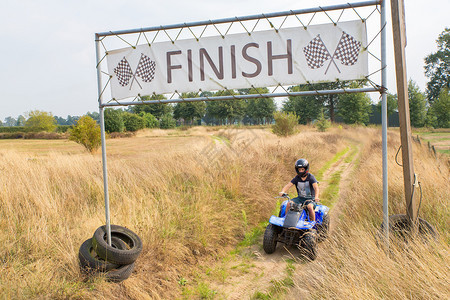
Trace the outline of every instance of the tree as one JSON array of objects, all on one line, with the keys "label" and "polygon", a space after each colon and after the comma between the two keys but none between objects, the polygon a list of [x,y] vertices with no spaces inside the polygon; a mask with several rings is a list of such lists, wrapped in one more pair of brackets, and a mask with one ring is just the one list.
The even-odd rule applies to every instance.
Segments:
[{"label": "tree", "polygon": [[98,124],[99,122],[99,113],[94,111],[95,112],[87,112],[86,115],[90,117],[96,121]]},{"label": "tree", "polygon": [[134,132],[145,127],[145,122],[144,118],[138,115],[127,112],[124,112],[122,115],[124,124],[126,131],[129,131]]},{"label": "tree", "polygon": [[[185,125],[187,121],[191,125],[194,119],[200,119],[204,116],[206,109],[206,103],[203,101],[198,101],[194,102],[180,102],[175,105],[174,110],[174,119],[183,119]],[[183,93],[182,96],[184,98],[192,98],[197,97],[197,94],[193,93]]]},{"label": "tree", "polygon": [[[392,94],[388,93],[387,96],[387,115],[388,117],[398,110],[398,103],[397,94]],[[382,108],[381,110],[382,101],[380,100],[377,104],[376,106],[379,113],[380,112],[381,114]]]},{"label": "tree", "polygon": [[425,117],[425,122],[424,126],[427,127],[437,127],[437,118],[433,111],[432,107],[429,107],[427,111],[426,118]]},{"label": "tree", "polygon": [[[154,116],[159,119],[160,118],[164,115],[172,112],[172,106],[168,104],[164,103],[156,103],[152,104],[138,105],[130,107],[130,111],[133,113],[138,114],[141,112],[151,113]],[[155,100],[164,100],[167,98],[163,95],[153,95],[149,96],[143,96],[140,98],[144,101]]]},{"label": "tree", "polygon": [[[302,124],[306,124],[319,117],[320,111],[323,106],[323,99],[315,96],[289,96],[288,100],[285,103],[284,101],[282,110],[285,112],[291,112],[300,117],[299,122]],[[289,88],[289,91],[293,92],[297,92],[309,90],[309,86],[294,86]]]},{"label": "tree", "polygon": [[66,119],[63,118],[58,116],[54,116],[55,119],[57,123],[57,125],[67,125],[67,123]]},{"label": "tree", "polygon": [[104,111],[104,121],[105,131],[109,133],[114,132],[123,132],[125,128],[123,118],[122,116],[123,112],[121,109],[117,110],[110,108],[106,108]]},{"label": "tree", "polygon": [[162,129],[166,129],[175,128],[176,126],[176,122],[172,115],[170,113],[166,113],[168,114],[163,115],[160,120],[160,128]]},{"label": "tree", "polygon": [[28,113],[28,118],[26,122],[25,121],[25,126],[29,128],[33,131],[44,131],[51,132],[55,130],[56,128],[56,121],[52,114],[51,113],[37,110],[35,110]]},{"label": "tree", "polygon": [[10,116],[9,116],[5,118],[5,125],[3,126],[10,127],[15,126],[15,125],[17,122],[18,121],[14,118]]},{"label": "tree", "polygon": [[440,95],[440,91],[444,88],[450,89],[450,28],[445,28],[445,30],[441,33],[436,41],[438,46],[438,51],[429,55],[425,58],[425,75],[431,80],[427,83],[427,87],[426,91],[429,102],[431,103],[437,99]]},{"label": "tree", "polygon": [[16,123],[16,126],[25,126],[26,119],[23,115],[19,115]]},{"label": "tree", "polygon": [[434,102],[430,108],[432,114],[435,118],[432,126],[442,128],[450,128],[450,90],[446,88],[441,90],[438,98]]},{"label": "tree", "polygon": [[[321,109],[325,106],[326,112],[332,122],[334,122],[340,99],[341,96],[334,94],[330,94],[326,95],[299,96],[290,97],[283,108],[283,111],[288,111],[295,112],[300,118],[300,123],[306,124],[319,117]],[[348,87],[352,84],[356,87],[358,83],[349,81],[338,81],[334,82],[310,84],[291,87],[288,89],[293,92],[305,91],[334,90]]]},{"label": "tree", "polygon": [[[371,100],[369,96],[365,93],[350,93],[348,94],[344,94],[340,96],[338,108],[338,114],[342,117],[344,122],[348,124],[367,124],[369,120],[369,116],[371,111]],[[352,86],[353,88],[356,86]]]},{"label": "tree", "polygon": [[423,127],[424,125],[427,111],[426,106],[426,100],[425,96],[419,89],[418,85],[414,81],[410,79],[408,83],[408,95],[409,99],[410,119],[411,125],[414,127]]},{"label": "tree", "polygon": [[[245,106],[245,113],[247,117],[251,119],[253,124],[257,124],[266,123],[272,121],[273,115],[276,110],[276,106],[273,98],[258,98],[252,99],[247,100],[247,104]],[[239,94],[264,94],[269,92],[268,88],[253,88],[251,89],[247,89],[239,90]]]},{"label": "tree", "polygon": [[146,129],[147,128],[155,128],[159,127],[159,122],[157,118],[151,114],[149,113],[142,112],[139,114],[144,120]]},{"label": "tree", "polygon": [[74,141],[84,146],[89,152],[93,153],[98,149],[101,144],[101,132],[100,127],[95,120],[90,117],[86,115],[82,117],[78,120],[76,125],[71,129],[69,129],[69,140]]},{"label": "tree", "polygon": [[[237,121],[240,122],[245,115],[245,101],[241,100],[233,99],[234,100],[214,101],[208,102],[206,108],[206,112],[207,118],[213,118],[219,121],[223,124],[224,122],[227,123],[232,124]],[[217,92],[214,96],[236,95],[236,92],[232,90],[223,90]]]},{"label": "tree", "polygon": [[78,120],[81,117],[77,116],[74,116],[68,115],[66,121],[66,125],[75,125]]},{"label": "tree", "polygon": [[2,121],[0,119],[0,127],[4,126],[3,125]]}]

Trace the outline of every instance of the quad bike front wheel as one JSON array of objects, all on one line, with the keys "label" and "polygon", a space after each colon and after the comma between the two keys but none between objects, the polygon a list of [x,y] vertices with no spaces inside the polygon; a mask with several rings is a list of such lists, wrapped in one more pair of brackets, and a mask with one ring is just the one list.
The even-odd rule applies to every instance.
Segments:
[{"label": "quad bike front wheel", "polygon": [[278,231],[275,225],[271,224],[269,224],[266,228],[264,235],[263,243],[263,247],[264,251],[268,254],[272,254],[274,252],[276,248],[278,235]]},{"label": "quad bike front wheel", "polygon": [[314,232],[308,232],[303,235],[303,236],[300,243],[301,249],[300,249],[303,253],[304,256],[310,260],[315,260],[317,256],[317,252],[316,233]]}]

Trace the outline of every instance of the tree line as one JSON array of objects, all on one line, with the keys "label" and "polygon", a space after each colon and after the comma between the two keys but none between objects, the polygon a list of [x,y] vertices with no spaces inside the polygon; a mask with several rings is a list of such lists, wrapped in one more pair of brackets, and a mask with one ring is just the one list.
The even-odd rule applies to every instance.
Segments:
[{"label": "tree line", "polygon": [[[178,125],[223,125],[240,123],[253,125],[258,124],[272,124],[277,107],[273,98],[254,98],[256,99],[197,102],[180,102],[174,105],[160,103],[156,104],[131,106],[126,109],[105,108],[105,129],[109,132],[135,131],[144,128],[172,128]],[[429,79],[425,92],[420,91],[419,87],[413,80],[409,80],[408,87],[411,125],[415,127],[437,127],[450,128],[450,29],[446,28],[439,36],[437,40],[438,50],[425,58],[425,74]],[[298,123],[307,124],[324,118],[334,122],[338,121],[350,124],[368,124],[373,105],[369,96],[364,93],[353,94],[298,96],[290,96],[282,104],[281,111],[298,115]],[[48,115],[49,113],[34,111],[29,114],[28,119],[21,115],[16,119],[8,116],[3,124],[0,120],[0,126],[36,126],[36,119],[53,118],[52,125],[75,125],[80,116],[69,116],[65,118]],[[339,81],[335,82],[301,85],[289,87],[291,92],[353,88],[364,86],[366,82],[360,81]],[[231,95],[264,94],[270,91],[266,88],[253,88],[251,89],[227,90],[213,92],[204,92],[200,94],[190,93],[181,94],[182,98],[209,97]],[[397,109],[397,94],[388,94],[388,115],[395,113]],[[165,100],[165,95],[142,96],[142,100]],[[97,112],[85,114],[98,122],[99,116]],[[377,106],[381,111],[381,102]]]}]

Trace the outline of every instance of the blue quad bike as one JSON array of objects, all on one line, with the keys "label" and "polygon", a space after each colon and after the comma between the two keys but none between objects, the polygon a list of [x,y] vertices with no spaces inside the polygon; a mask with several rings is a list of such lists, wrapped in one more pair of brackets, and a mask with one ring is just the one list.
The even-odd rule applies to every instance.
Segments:
[{"label": "blue quad bike", "polygon": [[[306,207],[295,203],[291,200],[286,193],[280,198],[287,198],[282,204],[280,209],[279,216],[271,216],[269,223],[264,233],[263,246],[264,251],[268,254],[275,252],[277,243],[280,242],[290,246],[296,246],[304,256],[311,260],[315,260],[317,256],[317,242],[323,241],[328,235],[330,219],[328,212],[329,208],[318,203],[315,209],[315,217],[316,221],[311,222]],[[288,202],[290,202],[290,209],[286,214],[286,207]]]}]

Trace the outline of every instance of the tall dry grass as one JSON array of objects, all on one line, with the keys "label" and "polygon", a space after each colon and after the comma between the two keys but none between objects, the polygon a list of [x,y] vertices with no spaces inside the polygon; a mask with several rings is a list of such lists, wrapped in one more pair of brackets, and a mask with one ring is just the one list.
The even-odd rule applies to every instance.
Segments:
[{"label": "tall dry grass", "polygon": [[[376,233],[382,220],[382,187],[381,140],[379,131],[368,130],[366,135],[361,136],[364,145],[357,168],[354,174],[351,186],[341,194],[342,212],[335,230],[328,241],[321,244],[318,260],[306,266],[296,278],[294,290],[289,294],[288,298],[323,299],[450,299],[449,220],[449,205],[450,193],[448,156],[442,155],[437,158],[424,146],[414,143],[414,167],[422,186],[423,196],[418,215],[435,226],[440,236],[438,240],[425,244],[418,238],[407,243],[397,240],[391,241],[389,252],[377,246]],[[396,164],[394,158],[401,139],[397,131],[390,131],[388,139],[389,197],[389,214],[405,214],[406,204],[403,194],[403,177],[402,168]]]},{"label": "tall dry grass", "polygon": [[[198,263],[216,259],[235,246],[252,226],[267,219],[274,207],[274,195],[293,175],[293,163],[300,157],[307,157],[314,171],[347,145],[340,132],[316,133],[305,127],[301,133],[292,137],[280,139],[266,130],[223,129],[217,132],[194,128],[182,134],[142,134],[130,139],[108,140],[108,162],[111,216],[112,223],[128,227],[140,235],[144,243],[144,249],[136,264],[136,269],[131,278],[120,284],[109,283],[98,277],[85,279],[79,272],[77,257],[79,247],[84,240],[90,238],[97,227],[104,223],[102,168],[100,154],[93,156],[84,152],[81,148],[69,148],[55,152],[35,153],[31,147],[18,141],[14,149],[0,150],[0,258],[0,298],[22,299],[28,298],[135,299],[168,299],[177,297],[180,293],[179,278],[195,272]],[[218,138],[210,138],[212,133]]]}]

